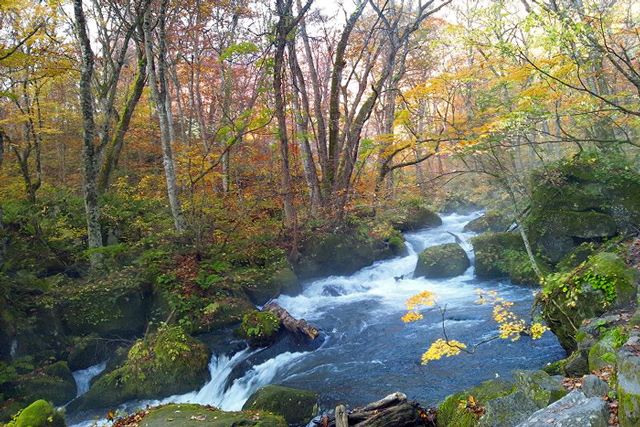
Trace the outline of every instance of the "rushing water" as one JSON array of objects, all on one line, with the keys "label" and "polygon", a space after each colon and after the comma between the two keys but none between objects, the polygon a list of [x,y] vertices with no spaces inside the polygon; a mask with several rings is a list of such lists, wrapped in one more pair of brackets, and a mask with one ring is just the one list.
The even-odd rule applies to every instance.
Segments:
[{"label": "rushing water", "polygon": [[85,393],[89,390],[91,380],[98,375],[103,372],[106,368],[107,362],[102,362],[102,363],[94,365],[82,370],[76,371],[72,373],[77,386],[77,397]]},{"label": "rushing water", "polygon": [[212,380],[198,391],[153,402],[137,402],[126,407],[169,402],[211,404],[226,410],[239,410],[250,395],[262,386],[276,384],[319,392],[321,407],[328,409],[341,402],[354,406],[369,403],[395,391],[400,391],[428,406],[434,406],[446,396],[490,378],[509,377],[512,369],[536,369],[565,356],[554,335],[548,333],[536,342],[525,336],[516,342],[497,340],[479,347],[473,355],[464,354],[421,365],[421,355],[433,341],[442,337],[442,317],[436,307],[423,310],[424,320],[405,325],[400,319],[405,312],[405,299],[424,290],[435,292],[440,306],[446,307],[445,324],[449,338],[472,344],[494,335],[496,323],[491,319],[491,307],[475,305],[476,289],[497,290],[502,297],[517,304],[514,311],[523,316],[527,316],[533,301],[532,289],[513,285],[508,280],[494,281],[478,281],[471,266],[462,276],[444,280],[413,278],[418,253],[427,247],[455,241],[453,233],[462,240],[462,245],[473,260],[469,238],[472,234],[462,232],[464,225],[479,214],[463,216],[455,214],[443,217],[443,226],[405,235],[409,252],[407,256],[378,262],[349,276],[333,276],[308,283],[302,294],[293,297],[281,296],[277,302],[297,318],[304,318],[324,330],[324,342],[316,349],[284,351],[276,355],[265,353],[270,350],[243,350],[231,355],[214,356],[210,364]]}]

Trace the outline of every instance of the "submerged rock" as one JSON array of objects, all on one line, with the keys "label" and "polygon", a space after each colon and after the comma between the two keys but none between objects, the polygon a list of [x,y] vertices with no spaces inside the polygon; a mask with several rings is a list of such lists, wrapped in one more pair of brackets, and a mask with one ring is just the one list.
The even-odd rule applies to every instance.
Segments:
[{"label": "submerged rock", "polygon": [[606,427],[608,424],[608,411],[606,403],[602,398],[596,397],[589,398],[580,391],[575,390],[559,400],[533,414],[524,422],[516,426],[519,427],[538,427],[542,426],[557,427]]},{"label": "submerged rock", "polygon": [[305,427],[317,413],[318,408],[317,406],[318,394],[312,392],[272,385],[262,388],[251,395],[243,406],[243,410],[255,410],[271,412],[283,416],[289,425],[300,425]]},{"label": "submerged rock", "polygon": [[416,277],[437,278],[446,278],[460,276],[470,265],[470,261],[466,253],[462,247],[455,243],[450,243],[427,248],[419,254],[414,276]]}]

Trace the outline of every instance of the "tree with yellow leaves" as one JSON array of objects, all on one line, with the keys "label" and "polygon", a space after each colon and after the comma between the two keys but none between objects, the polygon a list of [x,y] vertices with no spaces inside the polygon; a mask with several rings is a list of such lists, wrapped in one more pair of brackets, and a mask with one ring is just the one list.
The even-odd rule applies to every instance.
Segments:
[{"label": "tree with yellow leaves", "polygon": [[435,292],[426,291],[413,296],[406,301],[407,312],[402,318],[402,322],[409,323],[423,319],[423,314],[417,311],[421,307],[436,307],[440,312],[442,319],[443,338],[435,340],[422,356],[422,364],[426,364],[431,361],[460,354],[462,352],[473,354],[479,346],[497,339],[509,339],[516,342],[522,335],[528,335],[535,340],[540,338],[549,328],[538,322],[527,323],[525,319],[519,317],[512,310],[514,303],[500,298],[495,290],[487,291],[475,289],[479,298],[474,302],[479,305],[488,305],[493,307],[493,319],[499,326],[496,334],[471,346],[457,340],[449,339],[444,322],[444,316],[446,312],[446,306],[442,307],[437,304]]}]

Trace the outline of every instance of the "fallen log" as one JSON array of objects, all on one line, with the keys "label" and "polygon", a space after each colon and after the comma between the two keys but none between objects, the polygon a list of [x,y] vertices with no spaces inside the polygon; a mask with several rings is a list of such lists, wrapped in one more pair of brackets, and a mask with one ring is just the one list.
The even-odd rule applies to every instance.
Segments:
[{"label": "fallen log", "polygon": [[406,395],[402,393],[396,392],[385,397],[362,408],[357,408],[346,414],[344,413],[345,409],[343,405],[339,405],[336,409],[335,414],[328,414],[323,417],[319,421],[315,421],[315,424],[322,427],[345,427],[349,426],[360,427],[375,427],[398,426],[410,427],[427,426],[436,426],[435,415],[430,411],[423,408],[416,402],[408,402]]},{"label": "fallen log", "polygon": [[319,335],[319,329],[303,319],[296,319],[291,316],[289,312],[274,302],[270,302],[262,308],[262,311],[268,311],[275,315],[279,319],[282,326],[286,329],[295,334],[302,334],[307,336],[312,339],[316,339]]}]

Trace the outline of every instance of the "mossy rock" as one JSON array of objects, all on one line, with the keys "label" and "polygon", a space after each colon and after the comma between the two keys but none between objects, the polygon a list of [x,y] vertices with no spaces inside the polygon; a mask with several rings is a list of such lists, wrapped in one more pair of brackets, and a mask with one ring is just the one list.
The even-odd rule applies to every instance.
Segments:
[{"label": "mossy rock", "polygon": [[464,226],[463,231],[468,232],[482,233],[490,231],[495,232],[504,232],[514,222],[498,211],[488,211],[481,216],[471,221]]},{"label": "mossy rock", "polygon": [[66,427],[66,424],[63,415],[54,408],[48,401],[41,399],[34,402],[25,408],[11,421],[5,427]]},{"label": "mossy rock", "polygon": [[249,397],[247,401],[243,406],[243,410],[257,410],[271,412],[283,416],[289,425],[306,426],[317,413],[318,408],[317,406],[318,394],[312,392],[272,385],[262,388]]},{"label": "mossy rock", "polygon": [[589,370],[591,372],[602,369],[607,366],[615,366],[616,362],[616,351],[623,345],[627,338],[627,336],[622,327],[613,327],[605,332],[595,344],[590,349],[588,354]]},{"label": "mossy rock", "polygon": [[408,254],[408,250],[406,246],[405,240],[401,233],[399,233],[390,237],[386,242],[391,250],[395,256],[405,256]]},{"label": "mossy rock", "polygon": [[427,208],[422,206],[411,206],[401,215],[392,220],[392,225],[398,230],[402,232],[415,231],[420,229],[436,227],[442,225],[442,220],[438,214]]},{"label": "mossy rock", "polygon": [[287,427],[287,424],[281,416],[268,413],[255,411],[233,412],[227,412],[219,410],[215,408],[192,404],[172,404],[150,409],[140,425],[147,427],[237,427],[242,426],[253,427]]},{"label": "mossy rock", "polygon": [[517,387],[522,392],[540,409],[545,407],[566,395],[567,391],[546,372],[539,370],[514,370],[512,373],[516,381]]},{"label": "mossy rock", "polygon": [[539,298],[543,308],[542,313],[546,322],[556,336],[565,350],[572,352],[577,349],[576,330],[585,320],[599,317],[612,307],[616,307],[628,305],[634,302],[636,293],[635,282],[636,273],[625,264],[617,255],[610,253],[599,253],[569,273],[557,274],[547,277],[544,292]]},{"label": "mossy rock", "polygon": [[488,380],[472,388],[449,396],[438,406],[438,413],[437,422],[439,427],[446,427],[450,426],[463,427],[471,427],[479,425],[479,420],[475,412],[467,409],[466,404],[471,395],[478,406],[483,406],[487,401],[509,395],[515,391],[515,384],[504,380]]},{"label": "mossy rock", "polygon": [[504,261],[504,251],[519,251],[521,252],[525,250],[524,242],[519,234],[508,232],[488,232],[470,239],[474,250],[476,275],[480,280],[506,277],[510,274],[501,261]]},{"label": "mossy rock", "polygon": [[124,338],[136,336],[143,332],[147,322],[152,293],[150,284],[142,282],[138,279],[135,269],[128,268],[103,278],[91,280],[75,286],[66,287],[57,295],[53,297],[58,298],[57,309],[61,314],[67,332],[72,335],[83,335],[95,333],[103,337],[113,337]]},{"label": "mossy rock", "polygon": [[19,391],[26,401],[32,401],[38,399],[44,399],[51,402],[56,406],[60,406],[65,404],[76,397],[77,391],[76,384],[71,372],[66,362],[60,361],[36,370],[29,374],[20,377],[17,381]]},{"label": "mossy rock", "polygon": [[548,363],[543,369],[544,373],[545,372],[551,376],[558,375],[564,375],[565,373],[564,369],[567,363],[567,359],[562,359],[560,360],[552,363]]},{"label": "mossy rock", "polygon": [[455,277],[463,274],[470,265],[470,261],[466,253],[462,247],[454,242],[427,248],[419,254],[417,263],[414,274],[415,277],[438,278],[444,278]]},{"label": "mossy rock", "polygon": [[515,426],[528,419],[528,417],[539,409],[527,396],[526,394],[520,391],[517,391],[508,395],[487,401],[484,405],[485,412],[479,421],[479,427],[510,427]]},{"label": "mossy rock", "polygon": [[578,378],[589,373],[588,360],[588,353],[580,350],[575,350],[567,359],[567,361],[564,367],[564,371],[562,374],[568,377]]},{"label": "mossy rock", "polygon": [[162,326],[159,330],[137,341],[129,351],[124,365],[100,377],[92,386],[88,392],[69,404],[68,410],[77,411],[115,406],[128,400],[145,399],[156,399],[172,395],[185,393],[201,387],[209,378],[208,364],[211,356],[210,350],[201,342],[190,336],[177,326]]},{"label": "mossy rock", "polygon": [[617,353],[617,374],[618,378],[617,389],[617,393],[619,404],[618,414],[621,427],[634,427],[640,425],[640,356],[637,349],[640,344],[640,337],[637,332],[632,332],[628,342],[619,349]]},{"label": "mossy rock", "polygon": [[294,268],[297,276],[302,279],[331,275],[342,275],[351,274],[360,269],[370,265],[377,260],[394,256],[393,252],[389,249],[387,243],[380,239],[376,239],[365,233],[359,233],[354,230],[345,232],[328,234],[317,232],[305,236],[301,251],[301,256]]},{"label": "mossy rock", "polygon": [[619,307],[624,307],[635,303],[636,293],[637,292],[636,283],[638,279],[638,271],[627,266],[626,262],[617,255],[609,252],[602,252],[590,258],[587,266],[594,273],[599,276],[608,278],[614,284],[615,297],[614,306]]},{"label": "mossy rock", "polygon": [[92,334],[86,336],[70,338],[68,358],[68,362],[69,368],[73,371],[82,370],[102,362],[108,358],[112,351],[109,345],[96,334]]},{"label": "mossy rock", "polygon": [[268,311],[260,311],[254,310],[244,315],[241,329],[244,336],[248,339],[249,343],[252,347],[259,347],[268,346],[276,341],[280,328],[280,321],[274,314]]}]

